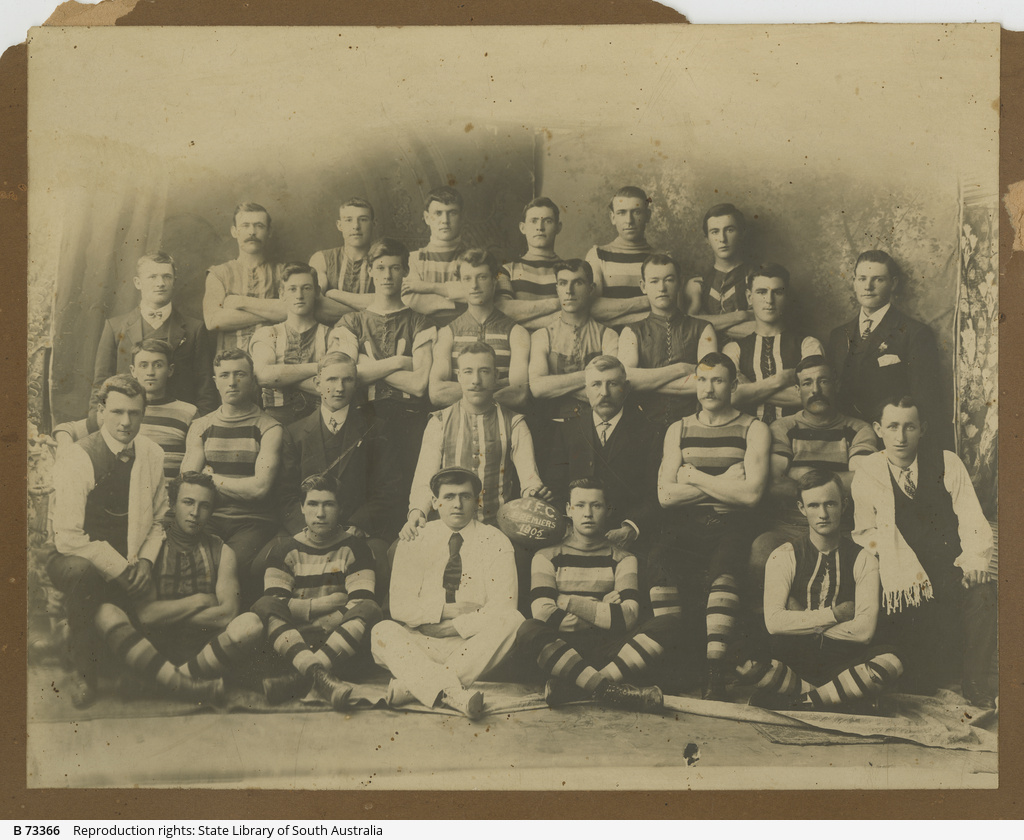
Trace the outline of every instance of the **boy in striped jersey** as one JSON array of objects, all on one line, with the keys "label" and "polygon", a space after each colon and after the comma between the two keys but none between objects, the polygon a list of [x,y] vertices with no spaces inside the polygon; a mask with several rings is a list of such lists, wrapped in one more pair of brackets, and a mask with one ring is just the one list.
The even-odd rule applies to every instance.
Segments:
[{"label": "boy in striped jersey", "polygon": [[705,275],[691,279],[685,287],[686,311],[692,315],[698,315],[713,324],[717,332],[737,340],[753,331],[753,315],[746,293],[746,284],[749,267],[744,261],[743,244],[747,231],[746,217],[732,203],[716,204],[706,212],[702,222],[703,232],[714,255],[714,264]]},{"label": "boy in striped jersey", "polygon": [[646,257],[655,251],[646,240],[645,231],[651,215],[650,200],[643,189],[633,186],[625,186],[617,191],[608,204],[610,220],[618,235],[608,245],[592,247],[585,257],[592,267],[596,284],[602,299],[596,315],[611,326],[620,327],[624,324],[642,319],[650,305],[641,288],[641,267]]},{"label": "boy in striped jersey", "polygon": [[317,322],[315,314],[319,297],[319,288],[314,270],[306,264],[293,262],[284,265],[280,290],[281,301],[287,314],[283,323],[260,327],[254,332],[250,345],[255,374],[262,388],[263,405],[266,413],[285,426],[310,414],[319,407],[320,399],[315,383],[318,362],[326,353],[329,328]]},{"label": "boy in striped jersey", "polygon": [[132,670],[177,696],[198,701],[221,702],[224,693],[223,674],[255,647],[264,632],[261,622],[252,612],[239,614],[239,584],[234,552],[206,528],[218,498],[212,478],[201,473],[185,472],[167,484],[167,493],[170,509],[162,521],[164,537],[148,584],[128,611],[112,603],[102,603],[96,615],[96,625],[109,648]]},{"label": "boy in striped jersey", "polygon": [[461,254],[457,262],[458,277],[468,290],[468,310],[439,329],[430,373],[429,390],[431,403],[438,406],[450,406],[462,397],[462,387],[453,375],[455,359],[465,347],[478,342],[486,343],[495,350],[498,380],[494,399],[505,407],[522,408],[528,399],[530,336],[526,329],[517,324],[496,306],[499,267],[496,258],[488,252],[480,249],[471,249]]},{"label": "boy in striped jersey", "polygon": [[527,252],[520,258],[505,265],[504,269],[509,275],[513,298],[503,302],[503,310],[516,321],[533,329],[552,320],[551,316],[558,311],[558,301],[556,293],[556,266],[561,261],[555,251],[555,239],[562,229],[559,207],[549,197],[539,197],[530,201],[524,208],[523,219],[518,228],[527,241]]},{"label": "boy in striped jersey", "polygon": [[800,476],[798,507],[809,526],[800,537],[777,548],[769,558],[765,577],[764,620],[771,637],[771,657],[748,661],[736,670],[741,681],[757,685],[750,704],[779,709],[813,710],[872,698],[902,675],[903,663],[891,647],[870,646],[878,623],[881,590],[877,557],[840,533],[844,491],[841,480],[828,470],[812,469]]},{"label": "boy in striped jersey", "polygon": [[662,707],[662,692],[657,686],[641,689],[626,683],[651,678],[647,671],[672,648],[679,635],[678,616],[665,614],[640,623],[637,557],[612,545],[606,537],[608,509],[604,487],[596,479],[588,478],[572,481],[566,511],[572,523],[572,531],[559,545],[538,551],[532,561],[531,616],[520,628],[516,639],[526,656],[551,677],[545,687],[545,698],[550,705],[590,696],[600,704],[648,712]]},{"label": "boy in striped jersey", "polygon": [[265,594],[252,608],[265,624],[268,638],[275,651],[292,665],[296,673],[283,677],[269,677],[262,682],[269,703],[275,704],[312,689],[339,711],[350,705],[353,686],[336,678],[351,667],[353,659],[367,650],[368,632],[382,615],[375,598],[374,558],[365,541],[348,533],[341,524],[337,488],[333,479],[324,475],[313,475],[301,482],[302,508],[306,529],[271,549],[265,576]]},{"label": "boy in striped jersey", "polygon": [[707,670],[703,699],[725,700],[726,661],[740,611],[740,584],[748,560],[751,541],[749,510],[761,501],[769,475],[770,432],[764,423],[733,408],[731,400],[737,386],[736,369],[730,357],[714,352],[700,359],[695,375],[700,411],[672,424],[666,432],[658,481],[658,496],[662,507],[674,510],[665,520],[665,530],[652,558],[655,566],[652,601],[656,614],[682,612],[690,621],[699,615],[702,601],[706,604],[705,613]]},{"label": "boy in striped jersey", "polygon": [[354,311],[362,311],[373,302],[374,284],[369,272],[368,250],[372,242],[375,219],[374,207],[367,200],[359,197],[351,197],[340,204],[336,226],[342,237],[342,247],[318,251],[310,257],[309,264],[316,273],[321,293],[320,316],[328,323],[334,323],[344,314]]}]

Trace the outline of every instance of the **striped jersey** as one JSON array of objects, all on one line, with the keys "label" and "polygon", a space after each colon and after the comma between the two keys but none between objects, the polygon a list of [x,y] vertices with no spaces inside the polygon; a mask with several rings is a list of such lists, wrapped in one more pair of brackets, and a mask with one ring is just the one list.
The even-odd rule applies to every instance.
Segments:
[{"label": "striped jersey", "polygon": [[[700,421],[698,413],[682,418],[680,432],[680,447],[683,463],[691,465],[710,475],[721,475],[731,466],[743,462],[746,454],[747,436],[750,426],[756,421],[753,416],[740,412],[732,421],[721,425],[711,426]],[[717,501],[700,503],[700,507],[711,506],[716,512],[725,513],[735,510],[739,507]]]},{"label": "striped jersey", "polygon": [[557,256],[553,258],[529,259],[525,256],[516,261],[508,263],[503,267],[509,276],[513,296],[519,300],[531,300],[557,298],[555,266],[561,261]]},{"label": "striped jersey", "polygon": [[[878,450],[877,438],[869,424],[857,418],[839,415],[829,423],[819,424],[803,411],[777,420],[770,426],[772,440],[772,455],[786,458],[788,471],[794,467],[827,469],[836,472],[848,472],[850,458],[870,454]],[[777,510],[775,514],[779,520],[788,524],[804,526],[806,521],[793,500]],[[852,506],[848,505],[843,517],[843,528],[852,528]]]},{"label": "striped jersey", "polygon": [[[261,327],[254,332],[249,346],[259,344],[271,348],[275,357],[275,364],[305,364],[319,361],[327,352],[327,339],[329,328],[322,324],[317,324],[302,332],[298,332],[289,327],[285,321],[274,325]],[[263,406],[267,407],[283,407],[298,402],[304,409],[310,399],[319,402],[319,398],[301,391],[297,384],[281,388],[262,387]]]},{"label": "striped jersey", "polygon": [[[639,616],[638,570],[636,557],[608,543],[588,550],[562,543],[539,551],[534,555],[531,568],[531,612],[533,617],[558,629],[567,612],[557,606],[558,595],[578,596],[595,602],[595,621],[589,625],[583,622],[568,630],[587,630],[595,627],[620,631],[630,630],[636,623]],[[619,591],[621,598],[620,604],[606,603],[602,599],[611,591]]]},{"label": "striped jersey", "polygon": [[[593,268],[595,284],[603,297],[611,299],[626,299],[644,296],[640,288],[642,263],[655,250],[647,243],[634,247],[617,245],[613,242],[607,245],[592,247],[586,256],[586,260]],[[614,318],[606,323],[615,326],[640,320],[644,317],[644,313],[635,313]]]},{"label": "striped jersey", "polygon": [[[560,318],[551,325],[543,328],[547,334],[549,347],[547,357],[549,374],[556,375],[583,371],[591,360],[602,354],[604,335],[610,329],[591,318],[579,326],[570,325]],[[570,393],[547,401],[552,417],[567,419],[577,415],[579,411],[589,409],[589,404]]]},{"label": "striped jersey", "polygon": [[180,400],[167,399],[159,401],[151,401],[147,403],[140,433],[157,443],[164,450],[164,475],[169,479],[178,475],[185,452],[187,434],[191,423],[196,416],[197,408],[193,405]]},{"label": "striped jersey", "polygon": [[[444,283],[457,279],[458,258],[468,247],[460,240],[443,249],[433,248],[429,245],[411,252],[410,254],[408,279],[428,282],[437,284]],[[512,297],[512,288],[503,269],[499,273],[496,298],[501,296]]]},{"label": "striped jersey", "polygon": [[[278,299],[284,264],[265,262],[251,267],[235,259],[226,263],[211,267],[208,271],[208,278],[214,278],[220,281],[227,296],[232,294],[264,299]],[[235,330],[216,330],[217,342],[216,349],[218,353],[235,347],[248,351],[250,340],[258,325],[253,325]]]},{"label": "striped jersey", "polygon": [[375,576],[373,555],[365,541],[343,532],[339,539],[322,546],[310,545],[303,532],[290,539],[281,541],[271,550],[265,575],[265,594],[287,600],[307,600],[339,593],[347,594],[350,600],[367,599],[375,600]]},{"label": "striped jersey", "polygon": [[713,315],[748,310],[749,306],[746,294],[746,278],[749,266],[742,263],[728,272],[722,272],[713,267],[701,277],[701,313]]},{"label": "striped jersey", "polygon": [[[817,338],[804,336],[789,330],[784,330],[781,334],[764,336],[752,333],[726,345],[723,352],[733,360],[739,372],[750,382],[759,382],[785,369],[794,369],[803,358],[814,355],[824,355],[824,350]],[[796,413],[799,408],[783,408],[763,402],[754,409],[755,416],[769,424],[778,418]]]},{"label": "striped jersey", "polygon": [[789,594],[805,610],[816,610],[834,607],[841,602],[854,601],[856,585],[854,566],[863,548],[848,538],[842,538],[837,549],[828,553],[821,552],[810,542],[809,535],[805,535],[799,540],[789,544],[795,561],[794,579]]},{"label": "striped jersey", "polygon": [[[269,430],[281,424],[256,406],[247,414],[236,417],[224,417],[222,406],[215,411],[196,419],[189,430],[187,446],[202,446],[206,464],[211,467],[216,475],[235,477],[252,477],[255,473],[255,464],[260,452],[263,437]],[[214,518],[230,519],[257,516],[263,518],[271,518],[275,503],[273,499],[268,498],[252,501],[243,501],[223,497],[214,514]]]},{"label": "striped jersey", "polygon": [[499,379],[508,377],[511,359],[510,335],[517,323],[498,309],[494,309],[481,324],[468,310],[447,325],[453,334],[453,340],[451,354],[451,371],[457,370],[457,358],[462,349],[477,342],[484,342],[495,350],[497,371]]},{"label": "striped jersey", "polygon": [[374,284],[369,275],[368,259],[354,260],[349,257],[344,247],[338,247],[317,252],[324,260],[326,268],[326,283],[325,290],[339,290],[352,293],[365,294],[374,292]]},{"label": "striped jersey", "polygon": [[212,534],[204,534],[195,546],[181,547],[169,538],[165,540],[153,565],[152,576],[158,600],[178,599],[198,594],[215,594],[223,542],[220,538]]}]

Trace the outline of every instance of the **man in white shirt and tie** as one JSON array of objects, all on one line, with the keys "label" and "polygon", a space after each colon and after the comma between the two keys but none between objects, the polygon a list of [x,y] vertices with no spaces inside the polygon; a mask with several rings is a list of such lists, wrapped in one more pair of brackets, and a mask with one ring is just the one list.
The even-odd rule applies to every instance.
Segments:
[{"label": "man in white shirt and tie", "polygon": [[477,474],[459,467],[450,467],[437,472],[430,480],[433,506],[441,518],[424,525],[414,540],[397,543],[390,595],[392,620],[376,624],[371,635],[371,651],[376,662],[395,675],[388,688],[387,701],[394,708],[417,700],[428,708],[440,704],[476,720],[484,711],[483,693],[470,687],[493,669],[510,653],[523,616],[515,609],[518,595],[516,565],[511,543],[499,530],[476,520],[477,499],[482,486]]}]

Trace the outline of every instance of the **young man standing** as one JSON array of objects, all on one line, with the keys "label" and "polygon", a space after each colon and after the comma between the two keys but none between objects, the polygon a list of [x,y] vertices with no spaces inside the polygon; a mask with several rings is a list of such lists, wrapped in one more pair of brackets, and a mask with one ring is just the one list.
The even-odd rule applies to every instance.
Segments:
[{"label": "young man standing", "polygon": [[881,639],[896,646],[905,662],[908,682],[916,690],[931,690],[950,677],[961,676],[963,696],[979,707],[993,708],[994,689],[987,682],[996,643],[996,578],[989,572],[994,540],[963,462],[950,451],[935,452],[920,446],[928,428],[914,397],[906,396],[887,402],[873,428],[882,441],[885,450],[862,458],[852,483],[855,523],[854,540],[878,556],[884,613],[880,630]]},{"label": "young man standing", "polygon": [[477,498],[482,486],[476,474],[456,466],[439,471],[430,478],[431,503],[440,518],[427,524],[412,541],[397,544],[390,596],[392,621],[379,622],[372,631],[371,648],[375,661],[394,674],[386,695],[390,706],[397,707],[417,700],[428,708],[440,703],[475,720],[483,714],[484,694],[470,687],[499,664],[511,650],[523,618],[516,609],[517,575],[512,545],[500,530],[477,521]]},{"label": "young man standing", "polygon": [[319,395],[313,381],[319,360],[327,353],[329,327],[317,322],[315,314],[320,293],[313,270],[305,263],[288,263],[283,267],[280,294],[287,316],[282,323],[257,328],[253,334],[250,346],[256,377],[261,386],[264,410],[282,425],[287,425],[314,412],[319,405]]},{"label": "young man standing", "polygon": [[702,602],[705,606],[707,677],[702,697],[713,700],[724,700],[727,658],[740,613],[740,585],[747,565],[752,537],[749,510],[759,503],[768,481],[770,437],[766,424],[732,406],[732,396],[737,386],[735,366],[730,358],[717,352],[701,358],[695,374],[700,411],[672,424],[665,435],[662,461],[658,479],[659,502],[673,513],[665,517],[665,531],[653,554],[655,588],[651,590],[655,614],[678,612],[692,618],[699,615]]},{"label": "young man standing", "polygon": [[675,259],[663,254],[652,254],[642,261],[640,287],[650,303],[650,314],[640,322],[624,327],[620,336],[618,355],[627,371],[632,386],[639,394],[639,403],[647,418],[662,430],[677,419],[694,413],[697,404],[693,374],[698,360],[706,354],[717,350],[717,340],[714,329],[708,322],[684,314],[678,307],[679,269]]},{"label": "young man standing", "polygon": [[374,286],[369,270],[367,252],[373,240],[375,216],[373,207],[366,199],[353,197],[346,200],[340,205],[336,225],[343,238],[343,246],[319,251],[310,256],[309,264],[316,273],[321,293],[321,317],[333,324],[346,312],[364,310],[372,302]]},{"label": "young man standing", "polygon": [[733,204],[724,203],[711,207],[703,218],[702,229],[714,256],[713,266],[705,275],[691,279],[686,286],[686,311],[691,315],[698,315],[711,323],[719,333],[736,339],[748,334],[753,327],[746,285],[749,266],[744,262],[743,247],[747,232],[746,218]]},{"label": "young man standing", "polygon": [[367,649],[370,629],[381,619],[381,611],[376,601],[374,559],[366,542],[344,530],[340,515],[337,484],[327,475],[314,475],[304,480],[300,489],[305,528],[293,537],[273,547],[265,574],[265,594],[252,608],[266,626],[268,638],[278,655],[289,661],[295,672],[285,677],[269,677],[262,682],[269,703],[276,704],[312,689],[339,711],[349,706],[354,686],[337,678],[349,671],[353,659]]},{"label": "young man standing", "polygon": [[371,415],[382,437],[395,453],[399,474],[396,478],[398,497],[408,497],[420,443],[430,408],[427,392],[437,330],[425,316],[413,311],[401,301],[402,284],[409,268],[409,251],[402,243],[394,239],[381,239],[372,245],[367,255],[374,292],[373,303],[361,311],[346,314],[331,333],[328,343],[331,349],[345,354],[358,361],[358,382],[367,387],[367,397]]},{"label": "young man standing", "polygon": [[251,357],[241,349],[220,352],[214,359],[214,378],[223,403],[216,411],[193,422],[188,434],[182,470],[211,473],[222,502],[211,518],[211,530],[231,547],[237,559],[242,588],[242,607],[247,609],[262,590],[263,569],[253,567],[255,559],[267,542],[277,533],[279,510],[272,493],[280,462],[283,433],[281,425],[255,404],[255,381]]},{"label": "young man standing", "polygon": [[149,582],[128,611],[113,603],[104,603],[97,612],[96,625],[110,650],[128,667],[177,696],[198,701],[221,702],[224,691],[222,674],[254,648],[263,635],[263,626],[254,613],[239,614],[239,584],[234,553],[219,539],[205,530],[217,500],[212,477],[191,471],[177,477],[166,486],[170,509],[162,522],[164,534]]},{"label": "young man standing", "polygon": [[841,480],[827,470],[811,469],[800,478],[798,508],[808,524],[802,536],[777,548],[770,556],[765,574],[764,619],[770,638],[771,656],[759,661],[751,659],[737,669],[740,681],[757,685],[750,704],[779,709],[814,710],[873,698],[902,674],[902,661],[890,647],[871,645],[879,616],[880,588],[877,558],[840,533],[844,496]]},{"label": "young man standing", "polygon": [[800,360],[809,356],[821,356],[824,351],[817,338],[802,335],[788,328],[786,322],[790,281],[789,273],[783,266],[772,263],[751,270],[745,282],[751,311],[754,317],[754,332],[726,345],[723,352],[732,358],[738,369],[739,383],[734,398],[736,406],[749,411],[769,425],[777,418],[794,413],[801,405],[796,386],[795,369]]},{"label": "young man standing", "polygon": [[55,463],[53,515],[54,549],[46,569],[55,587],[64,593],[69,633],[69,654],[73,669],[69,694],[75,707],[89,706],[95,699],[97,657],[94,618],[101,604],[112,603],[130,612],[132,600],[147,590],[162,535],[160,522],[167,510],[163,452],[155,442],[138,436],[145,410],[146,395],[137,380],[120,373],[108,379],[98,393],[100,430],[63,449]]},{"label": "young man standing", "polygon": [[551,678],[545,687],[545,698],[551,705],[588,696],[603,705],[641,711],[661,709],[663,698],[660,687],[638,688],[626,682],[650,681],[649,669],[657,667],[679,638],[679,616],[665,614],[641,623],[637,557],[611,544],[606,536],[608,509],[603,486],[593,479],[581,479],[571,483],[566,511],[573,528],[558,546],[538,551],[532,560],[531,618],[521,625],[516,643],[522,646],[525,655]]},{"label": "young man standing", "polygon": [[529,394],[528,382],[529,374],[530,336],[525,328],[517,324],[495,305],[498,285],[498,263],[490,253],[476,248],[462,253],[458,259],[459,280],[468,288],[468,310],[439,330],[430,375],[429,390],[431,403],[440,406],[450,406],[462,397],[462,389],[454,375],[454,363],[458,355],[465,347],[480,342],[490,345],[494,350],[497,364],[498,386],[495,399],[504,406],[521,409],[526,404]]},{"label": "young man standing", "polygon": [[90,402],[90,417],[96,413],[98,391],[111,375],[128,373],[132,360],[132,347],[146,339],[163,340],[170,346],[172,355],[167,363],[174,368],[167,382],[168,396],[196,406],[201,414],[208,413],[217,407],[219,400],[212,380],[211,369],[213,343],[203,323],[174,309],[172,298],[176,275],[174,260],[167,254],[159,251],[145,254],[138,259],[134,283],[140,294],[140,304],[130,312],[106,321],[96,352],[93,393]]},{"label": "young man standing", "polygon": [[[505,265],[504,270],[509,276],[514,300],[505,301],[505,311],[519,323],[528,323],[531,328],[540,324],[542,316],[557,312],[556,277],[556,266],[561,261],[555,250],[555,241],[562,228],[559,208],[549,197],[539,197],[530,201],[525,207],[519,229],[526,239],[527,251],[521,258]],[[525,304],[534,304],[533,310],[525,308]],[[514,307],[524,307],[521,312]]]},{"label": "young man standing", "polygon": [[236,206],[230,231],[238,246],[238,258],[208,269],[203,306],[204,321],[208,330],[216,333],[216,353],[235,348],[248,352],[250,339],[258,326],[283,322],[286,316],[285,306],[278,299],[283,265],[266,261],[265,252],[271,229],[270,215],[264,207],[251,201]]},{"label": "young man standing", "polygon": [[650,200],[644,190],[634,186],[627,186],[618,190],[609,202],[610,220],[617,233],[615,240],[604,246],[593,246],[585,257],[592,267],[596,284],[603,299],[595,315],[615,327],[642,319],[649,305],[641,288],[642,273],[641,267],[648,255],[655,251],[646,241],[646,228],[650,218]]}]

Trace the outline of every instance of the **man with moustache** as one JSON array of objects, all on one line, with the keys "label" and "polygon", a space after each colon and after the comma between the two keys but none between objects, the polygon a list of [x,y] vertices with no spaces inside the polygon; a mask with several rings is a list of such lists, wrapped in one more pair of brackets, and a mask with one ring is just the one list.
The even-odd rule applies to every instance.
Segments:
[{"label": "man with moustache", "polygon": [[375,220],[374,209],[368,200],[358,197],[354,197],[344,200],[339,208],[336,226],[343,239],[343,246],[319,251],[310,256],[309,264],[317,274],[321,294],[319,315],[332,325],[346,312],[363,310],[373,302],[374,285],[369,270],[368,251],[373,239]]},{"label": "man with moustache", "polygon": [[317,322],[315,315],[320,291],[312,267],[303,263],[288,263],[283,267],[280,291],[281,301],[287,313],[284,322],[257,328],[252,337],[250,350],[257,379],[262,388],[262,402],[265,412],[285,426],[314,412],[319,404],[319,396],[314,381],[319,360],[327,353],[329,327]]},{"label": "man with moustache", "polygon": [[728,344],[723,351],[737,366],[739,381],[734,398],[735,405],[748,411],[769,425],[779,417],[794,413],[801,405],[793,370],[803,357],[823,355],[823,348],[816,338],[798,333],[786,324],[790,281],[789,272],[781,265],[771,263],[751,269],[745,281],[749,306],[754,318],[754,332]]},{"label": "man with moustache", "polygon": [[702,221],[703,233],[714,256],[714,264],[704,276],[692,278],[686,285],[686,311],[691,315],[698,315],[711,323],[719,333],[737,339],[748,334],[753,328],[751,308],[746,294],[749,266],[744,260],[744,244],[747,234],[747,224],[744,214],[730,203],[722,203],[709,208]]},{"label": "man with moustache", "polygon": [[139,435],[146,404],[146,394],[135,378],[120,373],[107,380],[98,392],[100,429],[61,451],[54,468],[54,495],[53,508],[54,549],[46,569],[55,587],[64,593],[69,633],[68,642],[72,670],[68,692],[75,707],[86,707],[94,701],[97,681],[96,613],[102,603],[114,604],[131,615],[134,601],[148,589],[153,566],[163,534],[160,522],[168,508],[163,472],[164,454],[158,445]]},{"label": "man with moustache", "polygon": [[90,418],[94,423],[99,389],[110,376],[129,373],[133,347],[147,338],[166,341],[172,350],[168,364],[173,368],[167,382],[168,396],[196,406],[200,414],[210,413],[220,402],[211,377],[213,343],[203,323],[180,312],[174,307],[172,299],[177,270],[172,257],[161,251],[144,254],[137,262],[134,284],[140,293],[140,305],[128,313],[106,321],[96,352],[93,391],[90,401]]},{"label": "man with moustache", "polygon": [[616,239],[606,245],[592,247],[585,257],[593,270],[596,285],[603,300],[597,314],[605,323],[616,327],[642,319],[649,306],[641,287],[643,262],[654,250],[646,238],[646,229],[651,217],[650,200],[643,189],[633,186],[624,186],[614,194],[608,205],[610,220],[617,233]]},{"label": "man with moustache", "polygon": [[278,299],[284,265],[267,262],[265,252],[271,230],[271,216],[264,207],[253,202],[244,202],[236,207],[230,232],[238,247],[238,258],[208,269],[203,305],[204,320],[208,330],[216,332],[216,353],[235,348],[248,352],[250,339],[258,326],[283,322],[286,317],[285,307]]},{"label": "man with moustache", "polygon": [[650,254],[641,264],[640,288],[649,301],[650,314],[641,321],[623,328],[620,338],[618,355],[638,396],[640,408],[652,423],[661,429],[696,410],[695,381],[693,376],[698,360],[708,353],[717,351],[717,338],[713,327],[707,322],[683,313],[677,305],[680,281],[678,263],[670,256],[663,254]]}]

